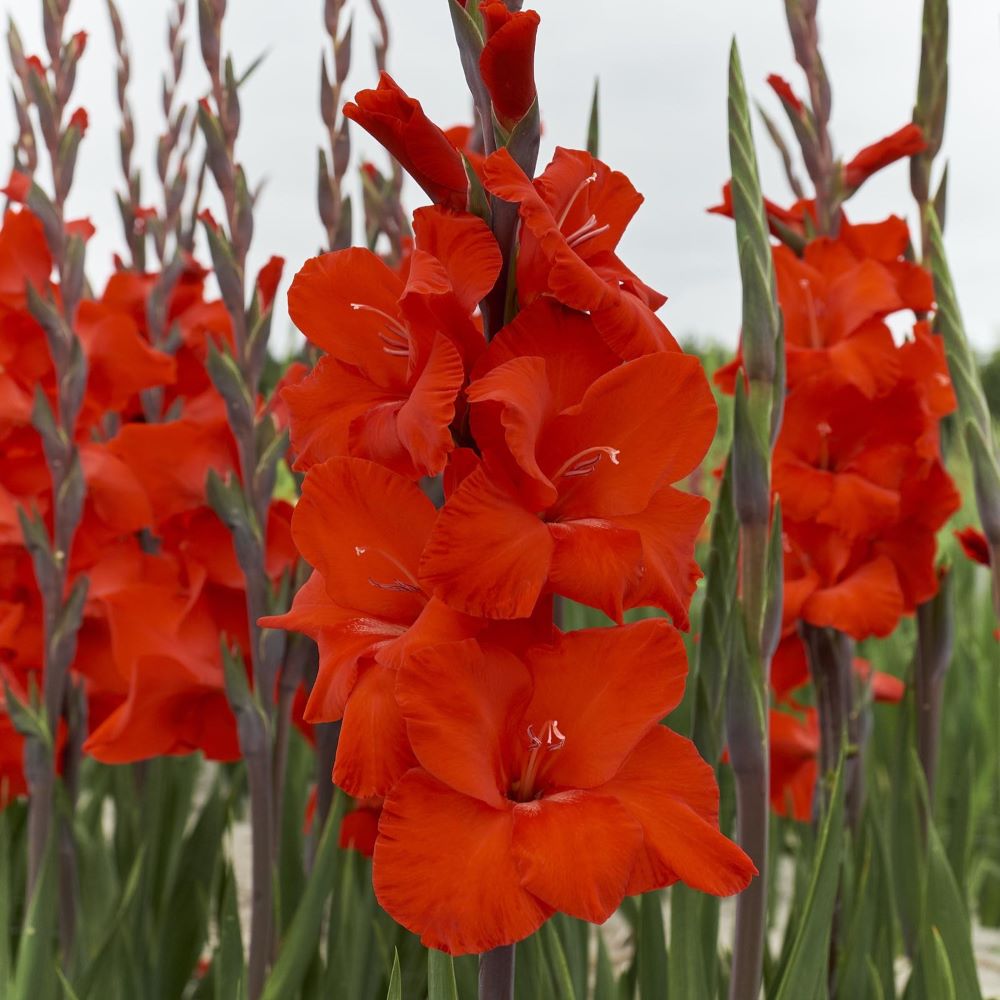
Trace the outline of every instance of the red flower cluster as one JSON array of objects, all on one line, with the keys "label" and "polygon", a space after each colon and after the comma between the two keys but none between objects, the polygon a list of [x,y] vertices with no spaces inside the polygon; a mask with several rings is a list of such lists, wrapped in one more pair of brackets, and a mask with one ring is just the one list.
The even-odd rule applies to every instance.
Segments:
[{"label": "red flower cluster", "polygon": [[[739,892],[754,874],[753,864],[717,829],[718,795],[712,772],[689,743],[658,723],[681,699],[687,662],[679,636],[699,573],[692,552],[708,503],[675,488],[700,464],[715,431],[715,402],[698,361],[681,353],[653,311],[664,301],[621,263],[614,250],[641,199],[626,178],[584,152],[560,149],[544,173],[532,181],[503,148],[480,164],[482,183],[497,200],[518,206],[516,294],[508,294],[508,320],[487,343],[478,306],[505,279],[504,252],[486,219],[467,211],[468,184],[459,150],[387,76],[377,90],[362,93],[346,113],[382,141],[436,203],[414,214],[414,248],[397,273],[367,250],[343,250],[307,262],[289,292],[291,316],[313,344],[327,352],[313,373],[284,391],[298,467],[306,471],[302,498],[292,517],[292,538],[314,571],[287,614],[262,623],[306,632],[318,641],[321,663],[305,716],[312,721],[343,720],[333,780],[369,805],[384,799],[374,850],[374,889],[386,910],[430,945],[454,953],[480,952],[524,938],[557,910],[594,921],[607,919],[624,897],[677,881],[717,894]],[[538,17],[483,4],[487,35],[481,63],[498,122],[506,126],[535,99],[528,58]],[[618,626],[564,634],[552,625],[554,594],[603,609]],[[621,625],[625,609],[659,607],[674,619]],[[435,507],[426,477],[439,477],[444,503]],[[370,814],[348,838],[364,846]]]},{"label": "red flower cluster", "polygon": [[[87,752],[104,762],[121,762],[198,750],[215,759],[239,757],[235,723],[224,693],[219,638],[224,633],[247,648],[245,595],[229,532],[204,501],[208,470],[224,475],[236,469],[236,454],[223,403],[204,372],[207,346],[231,338],[229,319],[221,303],[204,300],[205,271],[190,261],[168,295],[165,319],[174,341],[171,354],[153,347],[147,326],[148,304],[160,276],[118,271],[99,299],[84,299],[73,320],[87,363],[86,392],[76,430],[76,444],[87,485],[83,517],[68,558],[70,581],[86,576],[89,586],[72,672],[84,684],[88,705]],[[32,676],[40,688],[43,665],[43,607],[17,513],[36,511],[51,524],[53,497],[41,439],[32,424],[33,394],[42,392],[54,410],[57,402],[54,374],[43,329],[28,307],[28,288],[59,303],[59,287],[51,282],[52,264],[41,223],[26,208],[8,210],[0,234],[0,441],[4,460],[0,467],[0,668],[14,691],[24,699]],[[268,528],[271,555],[268,570],[276,579],[297,559],[289,533],[290,504],[275,503]],[[0,753],[7,796],[24,793],[20,738],[5,717],[0,725]]]},{"label": "red flower cluster", "polygon": [[[781,431],[774,450],[772,486],[782,505],[785,556],[784,633],[772,667],[772,685],[782,710],[772,713],[772,802],[803,820],[811,815],[818,733],[815,712],[796,701],[795,691],[810,680],[805,653],[797,631],[800,623],[837,629],[857,639],[889,635],[901,619],[937,593],[936,533],[959,506],[960,498],[940,459],[939,423],[956,405],[941,342],[923,317],[934,307],[933,281],[925,269],[907,259],[909,235],[905,221],[894,216],[876,224],[854,225],[840,211],[836,236],[818,236],[814,202],[804,200],[787,209],[765,202],[773,233],[791,240],[772,249],[778,298],[783,316],[787,370],[787,393]],[[918,129],[909,127],[859,153],[844,169],[843,184],[852,189],[877,170],[924,147]],[[877,674],[872,680],[874,696],[897,701],[902,692],[898,681]],[[731,392],[741,364],[740,357],[717,373],[718,384]],[[887,320],[909,317],[907,335],[898,343]],[[770,81],[786,105],[795,98],[779,78]],[[732,214],[728,186],[722,204],[711,211]]]},{"label": "red flower cluster", "polygon": [[[784,316],[788,378],[785,416],[774,456],[773,485],[782,501],[786,539],[786,608],[789,618],[837,628],[858,639],[889,634],[901,618],[938,591],[934,562],[936,532],[957,508],[960,499],[941,462],[938,435],[939,420],[956,407],[941,342],[919,318],[902,344],[895,343],[886,317],[907,311],[923,316],[933,307],[933,288],[929,273],[904,258],[909,239],[906,222],[893,216],[879,224],[852,225],[843,217],[838,236],[811,239],[800,256],[786,246],[775,246],[774,259],[779,301]],[[738,361],[718,374],[720,384],[731,387]],[[798,212],[809,213],[809,204],[799,203]]]}]

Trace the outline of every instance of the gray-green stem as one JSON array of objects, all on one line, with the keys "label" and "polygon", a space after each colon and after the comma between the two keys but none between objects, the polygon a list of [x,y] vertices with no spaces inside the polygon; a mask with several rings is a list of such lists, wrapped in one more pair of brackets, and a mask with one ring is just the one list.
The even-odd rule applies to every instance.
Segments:
[{"label": "gray-green stem", "polygon": [[515,945],[511,944],[493,949],[480,955],[479,962],[479,1000],[514,1000]]}]

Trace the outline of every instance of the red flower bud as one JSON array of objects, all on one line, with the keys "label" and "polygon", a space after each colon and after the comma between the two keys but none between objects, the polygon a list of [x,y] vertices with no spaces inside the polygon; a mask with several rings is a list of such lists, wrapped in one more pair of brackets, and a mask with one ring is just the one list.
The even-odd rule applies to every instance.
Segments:
[{"label": "red flower bud", "polygon": [[199,221],[211,227],[215,231],[219,231],[219,226],[213,215],[209,209],[205,207],[198,215]]},{"label": "red flower bud", "polygon": [[387,73],[383,73],[377,89],[360,91],[356,96],[356,103],[348,103],[343,110],[344,116],[364,128],[394,156],[435,203],[459,210],[466,207],[468,183],[461,157],[444,132],[425,115],[419,102],[407,95]]},{"label": "red flower bud", "polygon": [[89,118],[85,109],[81,107],[74,111],[70,119],[69,125],[74,127],[80,132],[81,136],[86,133],[89,123]]},{"label": "red flower bud", "polygon": [[256,285],[261,304],[262,311],[268,310],[273,303],[278,285],[281,278],[285,261],[281,256],[272,256],[258,274]]},{"label": "red flower bud", "polygon": [[797,115],[801,115],[804,109],[804,105],[794,92],[788,82],[778,74],[772,74],[767,77],[767,83],[781,100],[785,104],[790,106]]},{"label": "red flower bud", "polygon": [[6,187],[2,189],[2,193],[6,195],[11,201],[18,203],[26,203],[31,186],[31,178],[25,174],[17,171],[13,171]]},{"label": "red flower bud", "polygon": [[67,221],[65,228],[68,235],[76,235],[86,242],[96,233],[96,228],[88,217]]},{"label": "red flower bud", "polygon": [[927,145],[921,130],[916,124],[910,123],[889,136],[861,150],[843,169],[843,178],[845,186],[851,190],[856,189],[875,173],[900,159],[913,156],[923,151]]},{"label": "red flower bud", "polygon": [[540,20],[536,11],[511,12],[501,0],[491,0],[480,5],[486,29],[486,42],[480,57],[480,72],[492,100],[497,118],[505,128],[511,128],[529,111],[536,97],[536,87],[533,72],[536,34]]}]

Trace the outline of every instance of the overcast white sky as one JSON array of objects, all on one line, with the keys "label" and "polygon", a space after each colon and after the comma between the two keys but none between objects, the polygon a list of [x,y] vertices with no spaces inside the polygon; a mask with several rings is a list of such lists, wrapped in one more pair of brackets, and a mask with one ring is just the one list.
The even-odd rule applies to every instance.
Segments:
[{"label": "overcast white sky", "polygon": [[[537,79],[545,131],[543,159],[555,144],[583,146],[593,78],[601,80],[601,158],[628,174],[647,200],[623,242],[622,256],[644,279],[671,297],[662,315],[677,336],[695,335],[735,343],[740,319],[736,259],[730,223],[705,213],[728,174],[725,107],[728,44],[734,33],[738,39],[751,93],[780,113],[763,80],[770,71],[783,74],[801,89],[780,0],[528,0],[542,15],[537,57]],[[267,59],[245,88],[239,153],[253,182],[266,177],[267,187],[256,216],[255,255],[259,262],[275,252],[288,258],[288,276],[321,245],[321,231],[314,203],[316,147],[322,137],[317,100],[319,54],[324,42],[321,0],[230,0],[224,43],[243,67],[266,48]],[[951,163],[947,239],[963,308],[973,340],[984,350],[1000,346],[1000,173],[1000,1],[952,0],[951,95],[945,153]],[[826,0],[820,5],[823,53],[834,85],[834,144],[845,157],[909,120],[917,72],[921,0]],[[91,279],[101,282],[122,239],[110,182],[118,183],[113,54],[104,0],[73,0],[69,25],[91,33],[75,96],[89,110],[91,126],[81,152],[70,209],[91,216],[99,230],[88,256]],[[383,0],[394,32],[388,68],[443,127],[468,120],[468,101],[445,0]],[[166,59],[164,40],[168,0],[119,0],[132,51],[133,79],[130,92],[150,187],[154,183],[151,155],[160,128],[159,81]],[[871,182],[850,204],[853,219],[874,219],[893,212],[913,218],[906,167],[899,164]],[[354,58],[347,92],[374,85],[376,77],[370,44],[374,28],[366,0],[347,0],[356,17]],[[41,51],[40,0],[0,0],[0,7],[16,19],[29,51]],[[755,121],[767,193],[779,201],[788,197],[777,158]],[[184,90],[198,97],[205,83],[196,41],[196,0],[189,0],[190,41]],[[0,156],[14,135],[12,113],[6,98],[0,102]],[[375,146],[354,129],[355,150],[376,158]],[[423,194],[411,186],[405,191],[410,208],[420,204]],[[285,335],[288,317],[280,315],[275,331]]]}]

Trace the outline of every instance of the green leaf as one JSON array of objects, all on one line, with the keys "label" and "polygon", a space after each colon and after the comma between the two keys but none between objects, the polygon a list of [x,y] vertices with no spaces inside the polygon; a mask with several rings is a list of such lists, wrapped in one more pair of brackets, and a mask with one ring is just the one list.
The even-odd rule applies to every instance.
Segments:
[{"label": "green leaf", "polygon": [[65,1000],[82,1000],[79,994],[74,990],[73,986],[61,968],[57,965],[55,970],[59,983],[65,994]]},{"label": "green leaf", "polygon": [[551,921],[560,939],[569,969],[574,991],[577,997],[586,998],[587,986],[591,965],[589,955],[590,925],[586,922],[561,914],[556,914]]},{"label": "green leaf", "polygon": [[599,78],[595,78],[590,114],[588,123],[586,149],[589,154],[595,158],[599,156],[600,136],[599,105]]},{"label": "green leaf", "polygon": [[596,928],[594,932],[597,944],[596,975],[594,989],[593,1000],[618,1000],[618,990],[613,967],[600,928]]},{"label": "green leaf", "polygon": [[392,968],[386,1000],[402,1000],[402,984],[398,951],[394,950],[394,955]]},{"label": "green leaf", "polygon": [[334,880],[339,832],[345,801],[343,796],[338,795],[323,832],[305,891],[281,947],[278,958],[265,986],[261,1000],[279,1000],[296,995],[319,945],[319,940],[326,900],[332,888]]},{"label": "green leaf", "polygon": [[918,954],[918,960],[923,969],[925,978],[923,995],[929,1000],[957,1000],[956,987],[944,941],[937,927],[931,927],[925,945]]},{"label": "green leaf", "polygon": [[468,211],[480,218],[489,225],[491,220],[490,198],[470,161],[463,152],[462,159],[469,185],[468,204]]},{"label": "green leaf", "polygon": [[458,1000],[458,993],[453,960],[451,956],[434,949],[429,949],[427,954],[428,966],[428,1000]]},{"label": "green leaf", "polygon": [[[928,829],[927,881],[924,925],[938,937],[946,953],[947,963],[954,981],[954,995],[962,1000],[980,1000],[981,996],[972,944],[972,935],[964,899],[952,872],[936,829],[931,822]],[[925,934],[924,939],[928,945],[920,950],[925,956],[930,949],[929,935]],[[943,994],[928,992],[928,1000],[934,1000]]]},{"label": "green leaf", "polygon": [[[872,956],[883,957],[887,951],[891,957],[895,950],[895,909],[891,883],[891,870],[884,846],[879,824],[884,821],[880,809],[870,807],[867,811],[858,844],[854,850],[853,865],[845,866],[853,869],[853,883],[844,894],[843,915],[844,941],[838,961],[837,976],[838,991],[845,996],[865,996],[872,969],[878,978],[880,972]],[[876,792],[871,798],[880,805],[882,800]],[[845,871],[845,888],[850,878]]]},{"label": "green leaf", "polygon": [[717,761],[722,753],[723,709],[732,640],[732,621],[739,548],[738,529],[732,497],[732,471],[730,463],[726,462],[712,519],[710,547],[707,563],[705,593],[701,624],[701,638],[689,683],[695,687],[692,723],[692,738],[702,757],[708,761]]},{"label": "green leaf", "polygon": [[[894,870],[894,882],[896,901],[907,952],[911,953],[918,938],[925,891],[926,863],[922,832],[926,817],[918,787],[923,781],[922,768],[913,766],[912,735],[905,726],[899,736],[901,746],[897,751],[892,775],[893,785],[890,857]],[[904,707],[910,717],[914,710],[912,696],[908,694]]]},{"label": "green leaf", "polygon": [[377,967],[380,973],[385,964],[377,954],[374,921],[377,905],[372,888],[370,864],[355,851],[347,850],[337,854],[338,867],[336,885],[328,922],[327,945],[328,966],[325,981],[327,993],[331,995],[350,997],[367,995],[363,983],[370,970]]},{"label": "green leaf", "polygon": [[776,346],[780,327],[769,233],[752,133],[751,119],[738,49],[734,39],[730,50],[728,103],[730,160],[732,175],[732,198],[743,293],[742,351],[745,370],[750,381],[773,383],[776,369]]},{"label": "green leaf", "polygon": [[80,1000],[88,1000],[102,976],[106,973],[113,948],[123,927],[127,927],[130,934],[134,928],[126,923],[135,898],[146,859],[145,850],[141,848],[130,870],[112,920],[104,930],[102,937],[86,968],[76,981],[76,987]]},{"label": "green leaf", "polygon": [[842,755],[834,775],[829,809],[822,823],[813,873],[801,921],[787,963],[784,967],[774,995],[775,1000],[811,1000],[816,996],[828,972],[831,931],[837,901],[844,837],[844,760]]},{"label": "green leaf", "polygon": [[12,858],[11,815],[7,809],[0,812],[0,996],[6,996],[10,988],[12,972],[12,961],[9,929],[12,924],[12,912],[14,896],[12,884]]},{"label": "green leaf", "polygon": [[533,177],[536,168],[540,144],[541,122],[537,95],[528,111],[516,124],[504,144],[511,156],[528,177]]},{"label": "green leaf", "polygon": [[[925,213],[930,242],[931,260],[937,304],[935,327],[944,339],[949,371],[958,401],[959,418],[973,461],[977,505],[984,533],[995,547],[1000,536],[1000,449],[995,436],[989,407],[983,388],[980,372],[967,337],[943,243],[943,239],[935,210],[930,206]],[[994,598],[1000,605],[1000,592]]]},{"label": "green leaf", "polygon": [[166,901],[156,939],[154,989],[153,1000],[170,1000],[181,995],[204,948],[209,926],[210,888],[221,853],[222,840],[227,818],[227,803],[220,794],[212,794],[206,802],[193,828],[184,841],[177,863],[176,874]]},{"label": "green leaf", "polygon": [[556,986],[556,996],[562,1000],[576,1000],[576,995],[571,974],[562,943],[552,920],[543,925],[542,934],[546,956],[551,974]]},{"label": "green leaf", "polygon": [[14,693],[5,676],[3,680],[4,699],[3,703],[11,724],[18,733],[26,739],[36,740],[44,749],[47,757],[51,754],[52,740],[50,731],[46,721],[44,705],[40,703],[37,708],[28,702],[22,700]]},{"label": "green leaf", "polygon": [[715,898],[695,891],[678,882],[670,890],[670,960],[668,966],[669,996],[686,998],[690,1000],[713,1000],[717,981],[716,954],[718,915],[718,903]]},{"label": "green leaf", "polygon": [[223,874],[223,881],[219,915],[219,943],[216,950],[214,965],[217,997],[238,1000],[244,996],[246,985],[246,970],[238,908],[235,877],[231,865],[226,864]]},{"label": "green leaf", "polygon": [[537,998],[541,1000],[551,1000],[555,995],[548,964],[542,941],[542,935],[539,931],[518,944],[516,952],[515,971],[515,996]]},{"label": "green leaf", "polygon": [[663,997],[668,979],[666,939],[662,908],[662,899],[659,891],[643,894],[640,900],[637,945],[637,956],[639,995],[640,1000],[658,1000]]},{"label": "green leaf", "polygon": [[870,1000],[885,1000],[885,996],[878,970],[875,964],[869,955],[866,960],[867,976],[867,995]]},{"label": "green leaf", "polygon": [[17,954],[13,985],[9,1000],[37,1000],[50,996],[54,985],[56,918],[56,861],[51,841],[44,853],[40,874],[25,917]]}]

